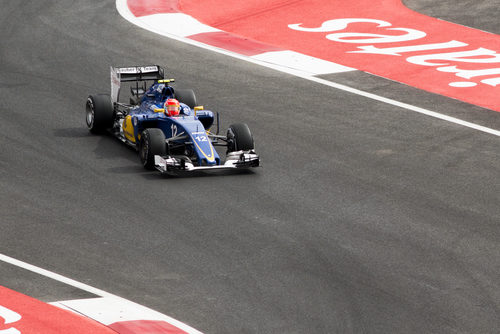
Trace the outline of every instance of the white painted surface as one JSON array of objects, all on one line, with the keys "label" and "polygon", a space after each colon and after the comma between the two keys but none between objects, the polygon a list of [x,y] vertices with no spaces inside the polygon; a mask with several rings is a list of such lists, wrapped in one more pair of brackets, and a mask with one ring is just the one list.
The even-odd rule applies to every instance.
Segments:
[{"label": "white painted surface", "polygon": [[100,298],[95,298],[60,301],[52,303],[51,304],[86,316],[99,322],[105,325],[110,325],[114,323],[123,321],[146,320],[164,321],[179,328],[184,331],[191,334],[202,334],[202,333],[177,320],[146,307],[119,297],[102,297]]},{"label": "white painted surface", "polygon": [[355,71],[355,69],[331,62],[292,51],[286,50],[284,51],[280,51],[266,52],[258,55],[252,56],[250,58],[273,64],[278,64],[283,67],[297,70],[314,75],[320,75],[353,71]]},{"label": "white painted surface", "polygon": [[185,37],[202,33],[213,32],[217,32],[221,30],[203,24],[192,17],[181,13],[165,13],[163,14],[157,14],[136,18],[140,22],[142,26],[149,30],[159,34],[172,34],[181,37]]}]

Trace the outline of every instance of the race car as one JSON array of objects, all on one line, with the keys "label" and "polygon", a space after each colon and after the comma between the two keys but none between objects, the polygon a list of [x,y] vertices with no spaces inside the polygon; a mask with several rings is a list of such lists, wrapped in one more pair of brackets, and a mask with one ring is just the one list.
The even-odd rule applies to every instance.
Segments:
[{"label": "race car", "polygon": [[[111,94],[90,95],[86,102],[86,123],[90,132],[96,134],[110,133],[123,142],[135,148],[139,153],[140,160],[145,168],[168,174],[177,174],[202,170],[243,169],[260,166],[260,159],[254,149],[253,137],[247,125],[242,122],[230,125],[225,136],[219,134],[219,114],[198,106],[194,92],[190,89],[174,89],[171,84],[176,80],[165,78],[164,69],[156,64],[151,66],[111,67]],[[130,87],[129,103],[118,102],[122,83],[128,83]],[[223,162],[214,146],[226,146],[226,156]],[[216,119],[215,132],[211,130]]]}]

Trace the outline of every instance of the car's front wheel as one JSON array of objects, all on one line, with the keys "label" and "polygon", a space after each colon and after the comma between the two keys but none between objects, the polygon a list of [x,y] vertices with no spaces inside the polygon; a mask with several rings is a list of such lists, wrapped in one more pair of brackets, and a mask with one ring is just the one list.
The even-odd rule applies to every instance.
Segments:
[{"label": "car's front wheel", "polygon": [[254,142],[253,137],[247,124],[241,123],[237,123],[231,125],[228,129],[227,133],[228,147],[228,153],[230,152],[242,150],[246,151],[254,149]]},{"label": "car's front wheel", "polygon": [[155,166],[155,161],[154,156],[157,155],[164,156],[166,153],[166,145],[165,136],[162,130],[157,128],[146,128],[141,134],[139,146],[139,153],[140,159],[145,169],[153,170]]}]

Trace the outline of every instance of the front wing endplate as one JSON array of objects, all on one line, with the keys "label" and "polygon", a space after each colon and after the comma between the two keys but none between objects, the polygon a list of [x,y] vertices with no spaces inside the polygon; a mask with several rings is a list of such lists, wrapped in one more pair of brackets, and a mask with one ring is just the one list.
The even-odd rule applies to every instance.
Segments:
[{"label": "front wing endplate", "polygon": [[237,151],[228,153],[225,163],[221,165],[203,166],[195,166],[189,159],[182,157],[155,155],[155,168],[162,173],[169,174],[177,174],[187,172],[201,171],[218,170],[242,169],[260,166],[260,157],[252,150],[248,151]]}]

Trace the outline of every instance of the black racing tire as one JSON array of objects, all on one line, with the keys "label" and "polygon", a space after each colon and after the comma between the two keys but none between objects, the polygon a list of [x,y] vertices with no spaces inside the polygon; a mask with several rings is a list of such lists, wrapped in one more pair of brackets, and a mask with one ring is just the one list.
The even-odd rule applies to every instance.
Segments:
[{"label": "black racing tire", "polygon": [[109,95],[103,94],[96,95],[90,95],[87,100],[86,105],[86,123],[88,128],[91,133],[98,134],[105,132],[105,130],[111,128],[113,124],[114,112],[110,97]]},{"label": "black racing tire", "polygon": [[192,109],[196,106],[197,106],[197,102],[195,94],[193,90],[191,89],[175,89],[175,91],[174,95],[176,99],[183,103],[187,105]]},{"label": "black racing tire", "polygon": [[247,124],[241,123],[231,124],[227,131],[228,147],[228,153],[230,152],[242,150],[246,151],[247,150],[254,150],[254,142],[253,137]]},{"label": "black racing tire", "polygon": [[144,167],[149,170],[153,170],[155,166],[154,156],[157,155],[163,156],[166,155],[166,147],[165,136],[162,130],[157,128],[146,128],[141,134],[139,146],[139,153],[140,159]]}]

